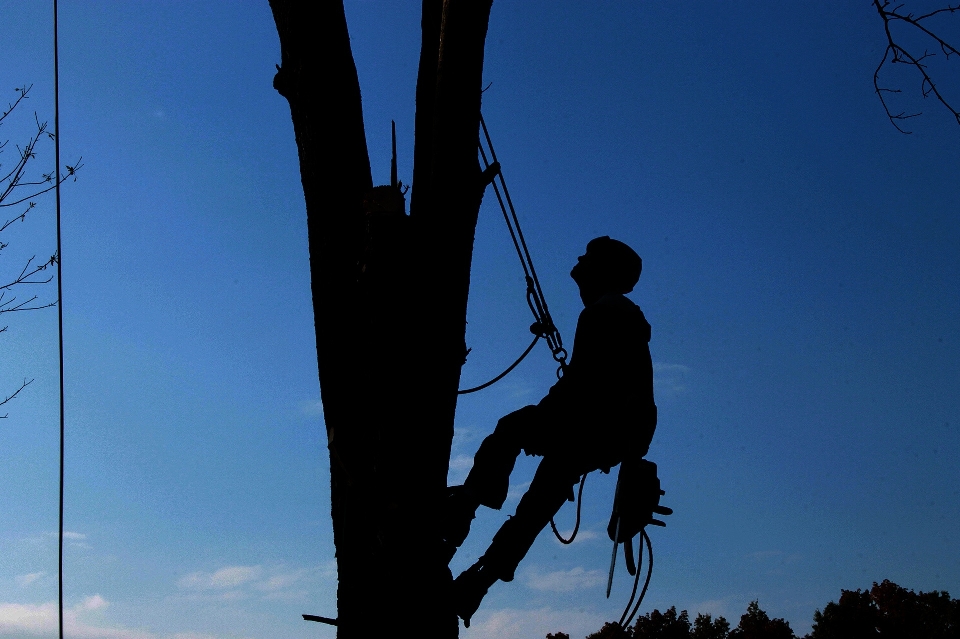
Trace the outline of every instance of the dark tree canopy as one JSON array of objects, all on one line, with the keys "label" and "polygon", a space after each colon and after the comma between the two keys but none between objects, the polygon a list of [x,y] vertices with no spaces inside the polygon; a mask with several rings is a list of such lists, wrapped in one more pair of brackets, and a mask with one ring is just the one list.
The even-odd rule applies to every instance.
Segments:
[{"label": "dark tree canopy", "polygon": [[879,584],[875,583],[870,590],[842,591],[838,602],[830,602],[822,610],[815,611],[813,629],[809,639],[865,639],[869,638],[890,639],[905,637],[920,639],[954,639],[960,636],[960,600],[952,599],[946,591],[914,592],[887,580]]},{"label": "dark tree canopy", "polygon": [[[802,639],[960,639],[960,600],[951,598],[946,591],[914,592],[885,579],[868,590],[842,590],[839,602],[830,602],[823,609],[814,611],[812,631]],[[674,606],[663,612],[655,610],[638,618],[634,625],[625,629],[614,623],[606,623],[599,632],[588,635],[587,639],[797,639],[788,622],[780,618],[771,619],[756,600],[749,604],[737,627],[731,630],[728,622],[721,615],[714,619],[708,614],[698,614],[692,625],[687,610],[678,612]],[[566,633],[547,634],[547,639],[570,639]]]}]

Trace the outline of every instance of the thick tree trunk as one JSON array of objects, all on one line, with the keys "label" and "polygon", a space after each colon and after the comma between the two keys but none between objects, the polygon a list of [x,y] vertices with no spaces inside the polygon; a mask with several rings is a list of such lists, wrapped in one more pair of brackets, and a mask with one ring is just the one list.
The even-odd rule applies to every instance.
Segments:
[{"label": "thick tree trunk", "polygon": [[369,213],[376,205],[363,126],[359,84],[352,56],[342,3],[270,0],[280,39],[282,63],[273,85],[290,102],[306,202],[320,383],[331,461],[332,514],[338,565],[338,637],[365,637],[400,623],[426,637],[456,637],[458,624],[448,599],[451,575],[441,559],[436,515],[445,492],[460,369],[465,358],[464,331],[474,232],[483,191],[476,152],[484,43],[492,0],[423,0],[423,41],[417,89],[416,141],[411,215]]}]

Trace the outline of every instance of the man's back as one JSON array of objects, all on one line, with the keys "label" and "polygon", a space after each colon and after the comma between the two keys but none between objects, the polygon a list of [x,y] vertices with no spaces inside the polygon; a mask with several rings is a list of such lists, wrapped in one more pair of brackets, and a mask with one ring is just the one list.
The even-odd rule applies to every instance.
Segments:
[{"label": "man's back", "polygon": [[578,320],[571,361],[562,379],[554,385],[538,406],[563,420],[578,420],[584,429],[599,426],[612,429],[609,434],[619,439],[625,436],[637,438],[637,443],[645,448],[652,436],[655,419],[652,364],[648,344],[651,334],[651,328],[639,307],[622,294],[608,293],[582,311]]}]

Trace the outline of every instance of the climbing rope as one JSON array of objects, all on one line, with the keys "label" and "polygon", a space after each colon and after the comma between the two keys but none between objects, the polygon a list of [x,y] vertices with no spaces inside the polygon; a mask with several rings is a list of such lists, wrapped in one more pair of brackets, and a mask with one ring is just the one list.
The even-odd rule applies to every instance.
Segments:
[{"label": "climbing rope", "polygon": [[538,340],[542,337],[549,346],[553,358],[558,363],[557,378],[561,377],[566,367],[568,354],[563,345],[561,336],[553,321],[528,248],[520,226],[518,217],[509,194],[488,130],[481,114],[480,121],[483,135],[478,141],[478,152],[485,171],[493,168],[494,174],[491,182],[505,222],[522,267],[526,284],[526,300],[535,320],[531,328],[536,337],[518,359],[500,374],[487,382],[475,387],[457,391],[461,395],[479,391],[492,385],[510,373],[532,350]]},{"label": "climbing rope", "polygon": [[[639,582],[640,570],[636,570],[633,587],[630,598],[618,623],[622,629],[628,627],[637,613],[647,591],[652,574],[653,562],[653,554],[651,541],[645,529],[641,531],[642,537],[638,549],[638,565],[642,563],[643,547],[644,543],[646,544],[649,556],[647,573],[643,587],[634,607],[628,616],[631,606],[634,602]],[[632,543],[632,539],[624,543]]]},{"label": "climbing rope", "polygon": [[[509,192],[493,146],[491,137],[481,113],[480,120],[483,136],[478,142],[478,151],[485,170],[489,169],[492,165],[496,165],[496,171],[492,183],[502,213],[523,270],[527,287],[526,296],[528,305],[536,321],[534,332],[543,336],[551,351],[552,356],[559,366],[556,376],[561,377],[566,367],[567,352],[564,348],[560,334],[553,321],[544,295]],[[489,150],[489,160],[486,154]]]},{"label": "climbing rope", "polygon": [[550,523],[553,532],[558,540],[563,544],[568,545],[572,543],[575,539],[579,529],[581,520],[582,493],[587,474],[586,473],[581,476],[579,484],[579,488],[577,496],[577,504],[575,524],[570,537],[566,540],[559,532],[553,518],[551,518]]},{"label": "climbing rope", "polygon": [[458,390],[458,395],[467,394],[482,390],[494,384],[511,372],[514,368],[520,364],[523,360],[532,350],[541,337],[540,335],[536,335],[533,340],[523,353],[510,366],[497,376],[482,384],[468,389]]},{"label": "climbing rope", "polygon": [[[559,379],[566,370],[568,353],[564,347],[560,333],[553,321],[513,204],[485,122],[481,113],[480,120],[483,135],[478,141],[478,153],[486,172],[493,168],[494,174],[491,182],[505,222],[523,271],[526,284],[526,300],[535,320],[530,330],[535,334],[534,339],[518,359],[497,376],[479,386],[457,391],[462,395],[485,389],[503,378],[522,362],[541,338],[545,340],[558,367],[556,374]],[[552,517],[550,523],[554,534],[561,543],[570,544],[575,540],[581,520],[582,493],[586,475],[581,476],[578,494],[575,526],[569,539],[565,539],[558,530]]]}]

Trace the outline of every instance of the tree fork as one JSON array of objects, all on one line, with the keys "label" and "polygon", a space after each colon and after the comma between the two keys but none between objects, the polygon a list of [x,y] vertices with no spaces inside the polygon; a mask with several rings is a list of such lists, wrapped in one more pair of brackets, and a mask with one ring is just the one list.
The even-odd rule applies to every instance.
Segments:
[{"label": "tree fork", "polygon": [[[338,564],[338,637],[365,636],[402,618],[415,618],[419,634],[434,637],[457,637],[458,623],[448,599],[450,574],[440,557],[437,512],[445,492],[460,367],[463,361],[466,308],[473,241],[482,188],[476,154],[484,46],[491,1],[423,0],[423,41],[418,78],[413,187],[410,218],[403,218],[379,239],[369,237],[373,224],[365,224],[364,203],[372,188],[358,80],[342,3],[307,3],[294,0],[270,0],[281,43],[281,63],[274,85],[291,105],[306,204],[320,384],[331,459],[332,513]],[[410,276],[377,279],[363,267],[376,261],[382,274],[392,266]],[[372,246],[380,246],[378,255],[364,254]]]}]

